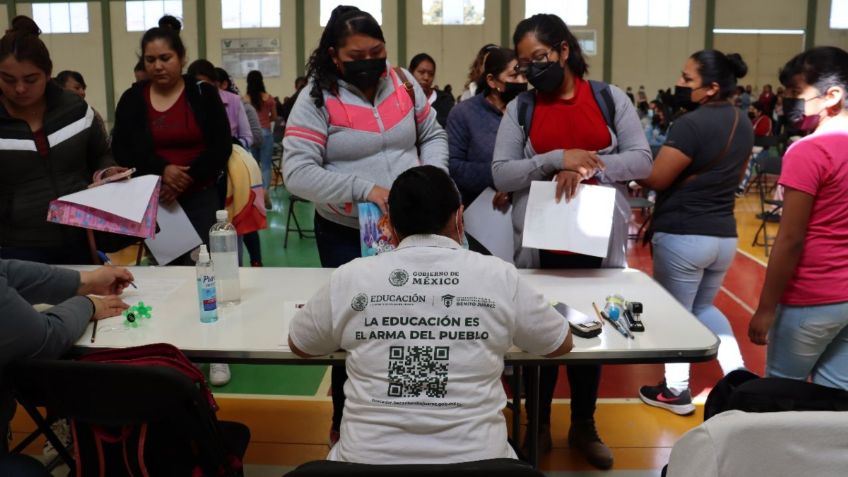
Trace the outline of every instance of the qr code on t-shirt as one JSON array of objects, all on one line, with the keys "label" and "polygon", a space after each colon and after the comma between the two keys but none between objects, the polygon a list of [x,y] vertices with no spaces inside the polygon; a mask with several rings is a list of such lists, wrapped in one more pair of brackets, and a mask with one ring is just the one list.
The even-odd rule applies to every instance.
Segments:
[{"label": "qr code on t-shirt", "polygon": [[388,392],[388,397],[420,397],[423,392],[426,397],[437,398],[445,398],[448,380],[449,346],[390,346],[389,351],[388,376],[389,383]]}]

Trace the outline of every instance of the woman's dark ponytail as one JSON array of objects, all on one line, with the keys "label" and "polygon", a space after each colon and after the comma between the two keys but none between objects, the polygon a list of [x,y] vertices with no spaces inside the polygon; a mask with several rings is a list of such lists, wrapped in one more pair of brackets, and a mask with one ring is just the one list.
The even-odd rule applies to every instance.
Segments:
[{"label": "woman's dark ponytail", "polygon": [[715,99],[718,100],[723,100],[729,97],[735,92],[737,84],[737,79],[743,77],[747,74],[748,68],[741,55],[735,53],[725,54],[717,50],[700,50],[689,57],[698,64],[698,71],[701,76],[703,86],[707,86],[713,83],[718,84],[720,89]]}]

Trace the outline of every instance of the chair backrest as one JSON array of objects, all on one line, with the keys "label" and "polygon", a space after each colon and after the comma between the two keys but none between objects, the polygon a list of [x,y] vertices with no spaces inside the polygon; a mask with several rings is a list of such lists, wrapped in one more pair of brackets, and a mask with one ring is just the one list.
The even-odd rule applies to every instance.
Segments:
[{"label": "chair backrest", "polygon": [[504,458],[462,463],[448,464],[388,465],[375,465],[328,461],[317,461],[309,462],[286,474],[285,477],[429,477],[433,476],[446,477],[545,477],[542,473],[534,469],[527,463],[514,459],[508,459]]},{"label": "chair backrest", "polygon": [[[150,432],[148,439],[164,435],[194,445],[196,463],[211,475],[219,468],[227,465],[227,454],[217,421],[205,391],[180,371],[168,367],[56,360],[27,360],[14,363],[7,368],[8,382],[19,401],[30,409],[34,406],[45,407],[50,415],[60,418],[68,418],[82,425],[116,429],[145,425],[159,424],[159,428],[174,429],[172,433]],[[155,448],[155,442],[149,442],[146,448]],[[77,456],[84,444],[78,443]]]},{"label": "chair backrest", "polygon": [[754,141],[754,145],[759,147],[768,148],[772,147],[777,146],[785,141],[785,137],[781,136],[755,136]]},{"label": "chair backrest", "polygon": [[782,165],[782,156],[773,156],[769,155],[769,156],[762,158],[759,162],[758,167],[761,174],[774,175],[780,176]]}]

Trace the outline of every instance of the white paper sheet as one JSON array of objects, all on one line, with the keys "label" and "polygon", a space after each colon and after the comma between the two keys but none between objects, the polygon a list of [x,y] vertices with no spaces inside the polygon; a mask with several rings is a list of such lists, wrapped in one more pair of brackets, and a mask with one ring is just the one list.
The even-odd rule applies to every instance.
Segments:
[{"label": "white paper sheet", "polygon": [[150,198],[160,177],[156,175],[146,175],[127,180],[109,183],[60,197],[58,200],[91,207],[139,223],[141,222],[150,202]]},{"label": "white paper sheet", "polygon": [[616,190],[610,187],[583,184],[579,185],[576,197],[567,203],[564,199],[559,203],[555,202],[556,182],[550,181],[532,181],[525,218],[523,240],[523,247],[566,251],[600,257],[606,257],[612,226]]},{"label": "white paper sheet", "polygon": [[474,238],[494,255],[510,263],[514,261],[514,240],[512,220],[512,205],[505,213],[491,205],[496,192],[490,188],[486,188],[465,211],[463,216],[466,233]]},{"label": "white paper sheet", "polygon": [[176,201],[168,205],[160,204],[157,216],[157,221],[160,230],[153,239],[146,239],[145,243],[155,258],[158,264],[165,265],[198,246],[203,242],[195,230],[181,206]]},{"label": "white paper sheet", "polygon": [[134,281],[137,288],[130,287],[125,289],[120,298],[129,305],[134,305],[141,300],[147,305],[155,307],[165,303],[171,295],[185,284],[185,279],[138,279]]},{"label": "white paper sheet", "polygon": [[279,344],[280,348],[284,348],[285,350],[289,350],[288,339],[288,331],[292,320],[299,310],[305,306],[307,300],[299,300],[295,301],[285,301],[283,304],[283,328],[287,332],[283,334],[281,343]]}]

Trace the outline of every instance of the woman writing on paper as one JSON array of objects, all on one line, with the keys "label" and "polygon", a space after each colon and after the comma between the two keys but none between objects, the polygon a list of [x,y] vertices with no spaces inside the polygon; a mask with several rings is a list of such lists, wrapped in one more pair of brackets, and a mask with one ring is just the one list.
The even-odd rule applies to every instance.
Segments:
[{"label": "woman writing on paper", "polygon": [[[315,227],[317,247],[322,267],[338,267],[361,255],[357,202],[373,202],[385,213],[388,190],[395,178],[409,168],[425,163],[447,169],[447,143],[444,130],[436,123],[436,114],[409,72],[398,73],[387,64],[385,40],[380,26],[371,15],[355,7],[341,6],[333,10],[318,46],[311,55],[308,72],[309,82],[297,99],[288,120],[283,144],[284,148],[283,170],[286,186],[291,193],[314,202],[316,206]],[[331,434],[331,441],[337,440],[344,400],[343,385],[346,379],[344,366],[333,368],[333,390],[334,412]],[[405,87],[404,82],[411,83],[414,90],[414,103]]]},{"label": "woman writing on paper", "polygon": [[[703,50],[693,54],[685,63],[675,91],[677,102],[690,112],[677,118],[669,131],[666,143],[659,151],[650,176],[639,183],[659,192],[648,234],[652,236],[654,278],[721,339],[717,360],[726,374],[745,365],[728,319],[712,303],[736,253],[735,191],[751,153],[754,137],[752,124],[729,99],[736,88],[737,79],[746,75],[747,66],[738,54],[727,54],[714,50]],[[640,396],[645,403],[683,415],[694,412],[689,386],[689,363],[677,363],[665,365],[665,379],[657,385],[641,387]]]},{"label": "woman writing on paper", "polygon": [[[513,193],[513,220],[516,238],[515,264],[525,268],[579,268],[624,267],[628,219],[631,214],[623,183],[648,176],[651,165],[651,154],[639,118],[629,98],[615,86],[584,80],[588,68],[577,40],[560,18],[554,15],[538,14],[519,23],[513,37],[518,60],[517,70],[526,76],[534,91],[522,94],[508,105],[498,132],[492,167],[494,183],[498,191]],[[557,194],[549,200],[571,199],[575,195],[581,182],[611,186],[616,189],[616,202],[610,241],[606,257],[599,257],[525,248],[521,246],[525,214],[531,181],[557,181]],[[597,365],[568,365],[567,370],[571,391],[571,428],[569,434],[570,445],[580,451],[592,465],[604,469],[612,467],[613,455],[597,435],[593,418],[602,368]],[[558,366],[543,366],[541,375],[540,422],[540,449],[545,452],[551,448],[550,407],[557,378]]]},{"label": "woman writing on paper", "polygon": [[[232,151],[232,138],[228,118],[216,86],[181,75],[186,59],[186,49],[179,35],[180,23],[175,17],[166,16],[159,20],[159,26],[146,31],[141,40],[142,57],[149,79],[136,83],[123,94],[117,106],[112,146],[116,160],[123,165],[136,168],[137,175],[154,174],[162,176],[160,202],[167,205],[177,201],[184,210],[203,243],[208,243],[209,228],[215,223],[215,211],[223,207],[223,198],[216,184],[224,169]],[[187,253],[174,263],[189,265],[193,262]]]},{"label": "woman writing on paper", "polygon": [[94,173],[102,169],[101,177],[122,171],[114,167],[102,122],[91,107],[77,95],[66,91],[51,81],[52,63],[46,45],[39,39],[40,29],[29,17],[19,16],[12,20],[11,27],[0,41],[0,152],[0,163],[0,257],[21,259],[54,264],[87,264],[93,262],[84,229],[47,222],[49,202],[62,196],[85,189],[92,182]]}]

